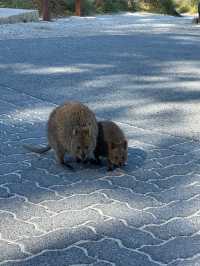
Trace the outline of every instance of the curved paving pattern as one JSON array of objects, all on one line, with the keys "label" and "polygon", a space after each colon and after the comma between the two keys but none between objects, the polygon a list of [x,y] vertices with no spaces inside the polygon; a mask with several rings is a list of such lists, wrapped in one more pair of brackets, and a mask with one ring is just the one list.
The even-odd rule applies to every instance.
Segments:
[{"label": "curved paving pattern", "polygon": [[[1,160],[0,169],[1,173],[0,186],[0,265],[118,265],[200,265],[200,178],[199,174],[200,170],[198,151],[198,143],[190,140],[152,132],[124,124],[120,124],[128,134],[130,139],[129,156],[129,162],[125,169],[117,170],[112,173],[107,172],[105,167],[97,168],[88,165],[84,166],[75,165],[75,172],[71,172],[57,164],[52,153],[40,156],[28,152],[21,147],[24,142],[43,143],[46,138],[42,139],[44,127],[39,130],[37,124],[26,125],[21,121],[12,120],[5,112],[1,114]],[[169,144],[163,147],[156,143],[156,138],[168,138]],[[31,101],[37,103],[37,99],[26,95],[27,102]],[[19,92],[13,91],[13,95],[19,96]],[[9,105],[9,99],[3,102]],[[18,108],[13,103],[11,107]],[[48,108],[54,108],[50,103]],[[145,143],[142,135],[145,134]],[[5,88],[0,88],[5,93]],[[155,143],[151,143],[154,138]]]},{"label": "curved paving pattern", "polygon": [[[21,147],[23,143],[43,144],[46,140],[45,131],[45,122],[50,111],[55,105],[31,94],[14,89],[15,85],[13,80],[13,89],[4,84],[0,86],[0,139],[1,143],[0,150],[0,265],[9,266],[42,266],[46,265],[73,266],[154,266],[158,265],[183,266],[189,266],[200,265],[200,177],[199,142],[188,138],[175,137],[170,135],[136,127],[123,123],[119,123],[129,137],[129,161],[125,169],[109,173],[104,166],[99,168],[88,165],[74,165],[76,170],[72,172],[58,165],[51,152],[42,156],[36,155],[28,152]],[[20,111],[24,108],[28,110],[36,106],[35,112]]]}]

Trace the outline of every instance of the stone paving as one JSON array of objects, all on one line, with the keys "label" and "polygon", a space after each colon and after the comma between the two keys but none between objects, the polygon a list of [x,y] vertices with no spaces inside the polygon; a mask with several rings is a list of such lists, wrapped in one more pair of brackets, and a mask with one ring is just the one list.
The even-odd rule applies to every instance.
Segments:
[{"label": "stone paving", "polygon": [[[1,113],[1,121],[0,208],[0,265],[94,265],[190,265],[200,265],[200,176],[199,143],[190,140],[152,132],[124,124],[120,124],[129,138],[129,161],[125,169],[118,169],[111,173],[107,172],[105,165],[99,168],[88,165],[74,165],[76,170],[72,172],[59,166],[52,153],[40,156],[30,153],[23,149],[22,144],[27,143],[41,144],[45,142],[45,124],[39,128],[38,124],[25,123],[21,120],[6,113],[7,108],[19,108],[13,101],[13,97],[17,99],[21,94],[13,90],[11,95],[1,99],[1,107],[6,107]],[[32,104],[42,104],[38,99],[22,93],[22,98]],[[1,95],[6,94],[5,87],[0,87]],[[55,106],[44,102],[51,109]]]},{"label": "stone paving", "polygon": [[[139,97],[132,96],[129,84],[140,84],[140,75],[151,81],[151,69],[143,67],[134,68],[130,57],[118,59],[114,54],[125,44],[119,34],[113,38],[105,36],[99,40],[108,45],[100,50],[97,44],[99,39],[95,37],[82,42],[79,46],[73,37],[16,41],[5,40],[0,43],[1,70],[0,75],[0,245],[0,265],[7,266],[125,266],[152,266],[159,265],[182,266],[200,266],[200,142],[192,138],[173,136],[167,132],[163,133],[149,129],[153,116],[145,129],[134,125],[135,116],[131,113],[127,120],[127,112],[120,112],[124,118],[124,122],[119,115],[119,110],[114,106],[123,104],[129,106],[125,98],[133,102],[135,98],[142,105]],[[52,152],[39,156],[22,148],[23,143],[46,144],[46,121],[51,110],[65,99],[75,99],[82,100],[92,106],[101,105],[102,117],[116,119],[124,130],[129,140],[129,154],[128,165],[123,169],[118,169],[113,172],[107,172],[105,166],[99,167],[73,163],[75,171],[65,169],[57,163]],[[104,64],[107,60],[107,49],[110,44],[113,50],[110,60],[113,64],[111,77],[107,77],[108,84],[104,82],[108,68],[104,69]],[[92,73],[74,72],[79,61],[82,62],[82,68],[94,64],[97,68]],[[103,101],[104,92],[112,94],[114,98],[107,99],[113,107],[105,111]],[[163,54],[153,50],[155,54],[150,54],[149,62],[159,61]],[[148,95],[141,95],[142,99],[148,99],[158,95],[155,91],[149,94],[152,83],[148,83]],[[131,31],[126,49],[131,53],[133,33]],[[89,81],[94,77],[92,91],[89,85],[82,87],[85,79]],[[152,39],[145,39],[145,33],[139,32],[135,39],[144,36],[146,46]],[[174,101],[175,94],[170,95],[170,90],[166,102]],[[177,120],[175,124],[182,128],[182,124],[186,127],[182,120]],[[185,60],[191,56],[192,48],[185,56]],[[126,73],[125,79],[120,76],[121,69]],[[197,83],[193,75],[191,86]],[[134,61],[140,53],[136,50]],[[59,73],[53,71],[62,71],[64,66],[66,71]],[[167,118],[171,119],[173,113],[169,113]],[[196,49],[198,40],[193,40]],[[65,67],[71,62],[70,69]],[[124,90],[117,88],[118,83]],[[160,39],[168,37],[159,35]],[[131,78],[135,74],[134,83]],[[184,54],[184,48],[179,52]],[[175,43],[171,42],[171,49]],[[199,103],[195,97],[195,104]],[[146,53],[142,49],[141,54]],[[140,63],[145,65],[147,61]],[[79,54],[80,46],[82,50]]]}]

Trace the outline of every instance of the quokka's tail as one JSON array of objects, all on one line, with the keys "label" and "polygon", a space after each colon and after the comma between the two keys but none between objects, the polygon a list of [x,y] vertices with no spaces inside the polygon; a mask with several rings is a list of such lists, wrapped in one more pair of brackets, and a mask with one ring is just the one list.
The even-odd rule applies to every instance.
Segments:
[{"label": "quokka's tail", "polygon": [[48,145],[44,147],[36,147],[28,144],[24,144],[23,147],[28,150],[32,152],[33,152],[37,153],[42,154],[50,150],[51,149],[50,145]]}]

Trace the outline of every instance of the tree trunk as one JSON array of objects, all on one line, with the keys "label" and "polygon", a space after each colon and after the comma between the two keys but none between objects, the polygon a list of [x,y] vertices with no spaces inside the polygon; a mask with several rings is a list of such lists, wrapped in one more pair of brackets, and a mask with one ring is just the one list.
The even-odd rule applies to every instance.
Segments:
[{"label": "tree trunk", "polygon": [[81,0],[76,0],[75,5],[75,12],[76,16],[81,16]]},{"label": "tree trunk", "polygon": [[49,4],[49,0],[43,0],[43,8],[42,6],[43,14],[43,20],[48,21],[50,21]]}]

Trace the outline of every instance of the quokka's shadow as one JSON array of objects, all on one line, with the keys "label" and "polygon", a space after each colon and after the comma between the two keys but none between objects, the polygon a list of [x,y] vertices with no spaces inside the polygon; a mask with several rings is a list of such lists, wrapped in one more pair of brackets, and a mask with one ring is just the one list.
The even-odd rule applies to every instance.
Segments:
[{"label": "quokka's shadow", "polygon": [[147,157],[147,152],[144,150],[139,148],[135,148],[129,147],[128,150],[128,157],[127,164],[124,168],[125,171],[130,172],[131,172],[137,169],[142,167],[144,164]]},{"label": "quokka's shadow", "polygon": [[[83,162],[78,163],[75,159],[66,154],[65,157],[65,161],[73,168],[71,169],[66,166],[61,166],[58,162],[53,151],[35,157],[37,167],[46,168],[49,170],[49,167],[57,168],[58,172],[60,168],[60,170],[69,171],[79,171],[87,169],[93,170],[92,169],[96,170],[104,168],[107,169],[107,159],[103,158],[101,160],[101,164],[96,164],[88,161],[87,163],[83,163]],[[121,169],[128,173],[134,171],[143,166],[147,157],[147,152],[142,149],[129,147],[128,150],[128,159],[126,165],[123,167]],[[33,154],[33,160],[34,158],[34,152]],[[50,162],[51,166],[48,166]]]},{"label": "quokka's shadow", "polygon": [[[127,163],[124,167],[120,168],[126,172],[131,172],[143,166],[145,161],[147,157],[147,152],[139,148],[135,148],[129,147],[128,150],[128,158]],[[71,163],[74,168],[77,169],[85,169],[87,168],[92,169],[96,169],[104,167],[107,168],[107,160],[103,158],[101,161],[101,164],[99,165],[89,162],[85,164],[83,163],[76,163],[75,161]]]}]

